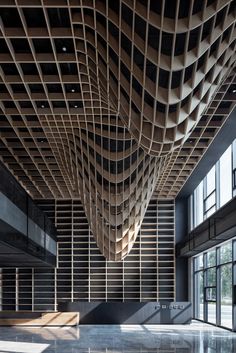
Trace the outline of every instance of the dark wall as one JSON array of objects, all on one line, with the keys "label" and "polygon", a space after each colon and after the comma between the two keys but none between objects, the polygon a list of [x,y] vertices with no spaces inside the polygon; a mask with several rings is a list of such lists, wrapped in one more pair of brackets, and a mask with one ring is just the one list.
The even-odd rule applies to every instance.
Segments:
[{"label": "dark wall", "polygon": [[188,234],[188,199],[184,197],[182,198],[177,198],[175,202],[175,240],[176,244],[177,244],[182,241],[184,237]]}]

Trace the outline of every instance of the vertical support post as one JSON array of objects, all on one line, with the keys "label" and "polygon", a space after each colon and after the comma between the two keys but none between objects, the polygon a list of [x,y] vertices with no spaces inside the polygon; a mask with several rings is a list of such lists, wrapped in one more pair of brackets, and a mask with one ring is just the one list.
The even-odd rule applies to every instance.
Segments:
[{"label": "vertical support post", "polygon": [[221,277],[220,258],[220,249],[218,246],[216,249],[216,325],[219,326],[220,326],[221,322]]},{"label": "vertical support post", "polygon": [[19,270],[20,269],[16,268],[15,277],[15,311],[19,311]]},{"label": "vertical support post", "polygon": [[199,292],[196,287],[196,276],[198,276],[198,274],[196,274],[196,258],[193,258],[191,259],[192,263],[192,274],[193,278],[192,283],[192,297],[191,295],[193,306],[193,316],[194,318],[198,318],[199,316],[199,307],[198,303],[200,303],[199,296]]},{"label": "vertical support post", "polygon": [[203,291],[204,295],[203,312],[203,319],[206,323],[208,319],[208,307],[206,299],[206,293],[205,289],[207,285],[207,269],[206,271],[207,265],[207,255],[205,252],[203,255],[203,270],[204,268],[203,275]]},{"label": "vertical support post", "polygon": [[71,302],[74,302],[74,203],[72,198],[71,203]]},{"label": "vertical support post", "polygon": [[235,333],[236,329],[236,240],[233,240],[232,249],[232,322],[232,329]]},{"label": "vertical support post", "polygon": [[35,286],[34,281],[34,268],[32,268],[32,311],[36,310],[35,309],[34,304],[34,290]]},{"label": "vertical support post", "polygon": [[0,311],[4,310],[3,309],[3,304],[2,300],[3,294],[3,289],[2,291],[3,287],[3,280],[2,276],[3,276],[2,270],[0,267]]}]

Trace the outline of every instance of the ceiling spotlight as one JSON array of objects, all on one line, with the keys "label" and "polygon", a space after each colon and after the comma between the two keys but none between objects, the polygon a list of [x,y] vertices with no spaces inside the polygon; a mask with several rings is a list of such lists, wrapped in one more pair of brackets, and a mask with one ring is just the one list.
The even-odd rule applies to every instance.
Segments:
[{"label": "ceiling spotlight", "polygon": [[231,92],[236,93],[236,89],[232,89],[234,90]]},{"label": "ceiling spotlight", "polygon": [[75,91],[75,89],[71,89],[71,92],[74,93]]},{"label": "ceiling spotlight", "polygon": [[76,105],[74,105],[74,108],[78,108],[78,106]]},{"label": "ceiling spotlight", "polygon": [[62,48],[63,53],[64,52],[68,51],[67,50],[67,49],[64,45]]},{"label": "ceiling spotlight", "polygon": [[45,107],[42,103],[41,108],[45,108]]}]

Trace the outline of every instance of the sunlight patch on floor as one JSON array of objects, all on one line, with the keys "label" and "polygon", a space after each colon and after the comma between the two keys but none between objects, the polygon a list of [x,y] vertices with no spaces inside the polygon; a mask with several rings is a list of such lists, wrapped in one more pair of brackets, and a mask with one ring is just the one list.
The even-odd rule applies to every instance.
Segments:
[{"label": "sunlight patch on floor", "polygon": [[45,349],[49,347],[49,344],[36,343],[28,342],[24,342],[4,341],[0,341],[0,352],[8,352],[27,353],[42,353]]}]

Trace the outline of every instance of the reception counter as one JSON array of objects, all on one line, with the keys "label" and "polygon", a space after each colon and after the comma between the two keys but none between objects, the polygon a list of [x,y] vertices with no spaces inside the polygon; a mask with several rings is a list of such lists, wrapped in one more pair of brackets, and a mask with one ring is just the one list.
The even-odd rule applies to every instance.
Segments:
[{"label": "reception counter", "polygon": [[161,302],[142,302],[144,303],[136,302],[74,302],[60,303],[58,307],[58,311],[63,312],[79,312],[79,323],[82,324],[187,324],[191,322],[192,314],[192,306],[190,302],[171,302],[163,301]]}]

